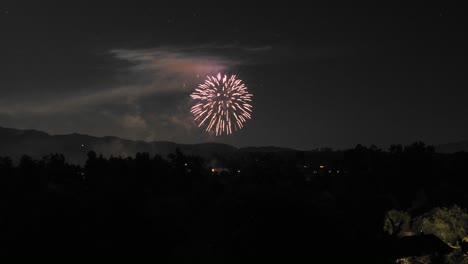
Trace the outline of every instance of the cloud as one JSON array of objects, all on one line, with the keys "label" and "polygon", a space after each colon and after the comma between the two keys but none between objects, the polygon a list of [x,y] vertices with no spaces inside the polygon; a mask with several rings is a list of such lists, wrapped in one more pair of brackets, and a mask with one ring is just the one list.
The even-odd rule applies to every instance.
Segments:
[{"label": "cloud", "polygon": [[145,120],[140,116],[136,115],[131,115],[127,114],[122,117],[122,124],[125,128],[126,127],[134,129],[144,129],[148,126]]},{"label": "cloud", "polygon": [[104,90],[84,95],[69,95],[58,100],[47,102],[36,103],[28,102],[22,102],[11,105],[3,103],[0,108],[0,112],[2,113],[11,115],[24,113],[25,114],[40,114],[38,115],[49,114],[82,111],[88,109],[88,107],[105,104],[129,104],[141,97],[163,91],[165,89],[161,89],[153,84],[148,85],[130,86],[123,86]]},{"label": "cloud", "polygon": [[0,98],[0,120],[7,120],[11,126],[44,127],[48,133],[66,133],[71,132],[90,133],[96,135],[112,135],[131,139],[154,140],[200,141],[212,135],[198,128],[190,112],[190,91],[205,79],[205,75],[213,75],[219,72],[232,72],[243,66],[258,63],[253,56],[270,50],[269,46],[251,47],[232,45],[223,46],[208,44],[204,45],[172,47],[158,47],[146,49],[111,49],[105,54],[118,63],[108,64],[111,69],[105,69],[114,75],[108,76],[93,87],[71,88],[74,81],[79,80],[80,76],[79,71],[68,80],[71,89],[62,89],[65,93],[59,94],[44,86],[41,98],[26,95],[19,98],[6,97]]},{"label": "cloud", "polygon": [[273,49],[273,47],[269,45],[265,46],[253,47],[245,47],[244,50],[250,52],[262,52],[269,51]]},{"label": "cloud", "polygon": [[200,75],[213,74],[222,71],[239,63],[235,61],[223,58],[218,56],[199,54],[201,51],[195,52],[193,48],[176,49],[160,48],[153,49],[144,49],[140,50],[120,49],[111,50],[111,54],[118,58],[134,64],[130,69],[136,72],[154,73],[154,76],[163,76],[192,77],[196,75]]},{"label": "cloud", "polygon": [[36,102],[18,102],[12,104],[5,101],[0,108],[0,113],[13,115],[18,113],[35,114],[48,114],[81,111],[93,106],[101,106],[107,104],[132,104],[140,98],[163,93],[172,93],[188,91],[198,82],[197,78],[202,78],[206,75],[224,71],[240,63],[239,61],[230,60],[219,55],[209,54],[209,46],[201,47],[164,48],[166,47],[147,49],[113,49],[108,53],[115,58],[129,63],[123,68],[127,85],[113,85],[109,87],[102,87],[94,92],[84,94],[80,93],[63,95],[59,100]]}]

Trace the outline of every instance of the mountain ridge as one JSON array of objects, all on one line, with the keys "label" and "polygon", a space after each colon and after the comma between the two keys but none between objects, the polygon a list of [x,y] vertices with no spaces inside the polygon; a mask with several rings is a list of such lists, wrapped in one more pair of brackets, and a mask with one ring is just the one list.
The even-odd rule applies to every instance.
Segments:
[{"label": "mountain ridge", "polygon": [[[220,156],[232,155],[238,153],[281,153],[290,157],[295,156],[297,152],[319,152],[316,150],[305,151],[288,148],[272,146],[252,146],[239,148],[228,144],[212,142],[208,142],[193,144],[187,144],[168,141],[150,141],[123,139],[115,136],[106,136],[100,137],[77,133],[52,135],[39,130],[6,128],[0,126],[0,156],[10,156],[16,161],[23,155],[28,155],[36,159],[39,159],[51,153],[60,153],[64,154],[69,162],[77,164],[82,164],[86,161],[88,152],[92,150],[107,157],[112,156],[133,156],[138,152],[147,152],[154,156],[156,154],[165,157],[179,149],[185,154],[202,156],[201,157],[207,159],[215,159]],[[441,144],[435,147],[437,153],[452,153],[460,151],[468,151],[468,141],[461,141],[445,144]]]},{"label": "mountain ridge", "polygon": [[228,155],[236,153],[261,152],[294,152],[294,149],[271,146],[261,147],[243,147],[239,148],[225,143],[208,142],[192,144],[180,143],[168,141],[149,141],[125,139],[113,136],[93,136],[79,133],[63,134],[50,134],[39,130],[31,129],[20,129],[0,127],[0,156],[10,156],[15,160],[19,159],[22,155],[28,155],[36,159],[40,158],[51,153],[60,153],[64,154],[69,162],[79,164],[83,164],[87,157],[87,153],[92,150],[107,157],[112,156],[133,156],[138,152],[147,152],[153,155],[156,154],[163,156],[173,153],[179,148],[185,154],[201,156],[206,159],[210,159],[220,155]]}]

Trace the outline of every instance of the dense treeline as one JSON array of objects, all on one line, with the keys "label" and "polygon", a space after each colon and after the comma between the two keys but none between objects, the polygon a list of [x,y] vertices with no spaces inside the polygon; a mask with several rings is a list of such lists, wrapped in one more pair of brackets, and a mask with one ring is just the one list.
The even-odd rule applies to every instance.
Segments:
[{"label": "dense treeline", "polygon": [[187,156],[179,151],[166,157],[152,156],[147,153],[139,153],[134,157],[103,157],[93,152],[89,153],[85,166],[69,165],[62,154],[52,154],[37,161],[25,155],[16,165],[7,157],[0,157],[0,254],[64,254],[91,255],[98,254],[123,255],[128,254],[181,256],[204,255],[261,255],[358,256],[384,257],[392,255],[391,250],[380,242],[395,234],[388,234],[384,228],[385,215],[390,210],[402,211],[414,216],[421,215],[437,207],[457,206],[468,208],[468,196],[465,190],[468,168],[468,153],[442,154],[434,153],[433,148],[422,143],[415,143],[409,146],[393,146],[386,151],[373,147],[358,146],[343,153],[340,160],[324,160],[325,167],[317,167],[299,155],[295,159],[285,158],[275,153],[247,153],[231,157],[222,157],[224,170],[212,169],[209,162],[195,156]]}]

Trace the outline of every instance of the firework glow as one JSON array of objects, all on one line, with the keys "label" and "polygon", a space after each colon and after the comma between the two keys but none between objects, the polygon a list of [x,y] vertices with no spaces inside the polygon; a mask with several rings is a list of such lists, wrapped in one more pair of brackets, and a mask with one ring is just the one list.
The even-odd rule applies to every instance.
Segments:
[{"label": "firework glow", "polygon": [[243,128],[245,122],[251,118],[252,111],[251,98],[253,95],[249,93],[247,88],[240,79],[236,79],[236,75],[229,76],[218,73],[217,76],[207,76],[204,83],[200,84],[190,96],[194,100],[195,104],[191,107],[191,112],[194,116],[194,120],[198,123],[198,127],[206,125],[206,132],[214,131],[217,136],[224,134],[228,135]]}]

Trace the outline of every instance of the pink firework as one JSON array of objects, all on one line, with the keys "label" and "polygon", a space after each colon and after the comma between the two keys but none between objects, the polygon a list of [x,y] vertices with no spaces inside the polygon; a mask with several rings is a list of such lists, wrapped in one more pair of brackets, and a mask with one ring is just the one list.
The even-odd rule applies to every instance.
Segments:
[{"label": "pink firework", "polygon": [[233,132],[243,128],[243,123],[250,119],[252,111],[251,98],[253,95],[248,92],[247,88],[240,79],[236,79],[236,75],[231,75],[228,79],[227,75],[222,76],[219,72],[216,76],[208,76],[204,83],[200,84],[190,96],[195,101],[195,105],[191,108],[191,112],[194,116],[194,120],[197,122],[199,127],[207,123],[206,132],[214,130],[217,136],[223,134],[229,135]]}]

